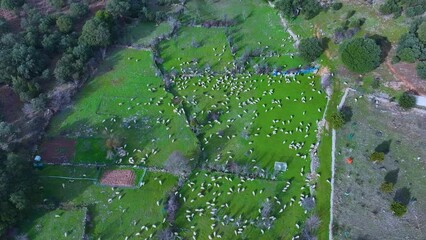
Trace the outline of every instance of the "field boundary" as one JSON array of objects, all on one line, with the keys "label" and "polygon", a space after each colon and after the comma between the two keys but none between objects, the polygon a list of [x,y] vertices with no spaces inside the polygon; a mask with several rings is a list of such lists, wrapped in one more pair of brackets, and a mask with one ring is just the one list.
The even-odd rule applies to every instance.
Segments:
[{"label": "field boundary", "polygon": [[[330,205],[330,212],[329,233],[329,240],[333,240],[333,228],[332,230],[333,224],[333,210],[334,202],[333,204],[334,198],[334,190],[335,170],[335,161],[336,141],[336,130],[332,128],[332,155],[331,153],[332,158],[332,162],[331,173],[332,173],[331,180],[331,184]],[[345,89],[345,92],[337,108],[339,110],[342,108],[348,95],[349,91],[353,91],[355,92],[357,91],[349,87]]]}]

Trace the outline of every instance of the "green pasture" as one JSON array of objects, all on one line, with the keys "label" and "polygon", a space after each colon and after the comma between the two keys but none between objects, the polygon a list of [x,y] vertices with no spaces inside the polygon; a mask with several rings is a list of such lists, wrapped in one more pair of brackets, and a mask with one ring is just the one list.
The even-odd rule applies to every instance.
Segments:
[{"label": "green pasture", "polygon": [[[176,89],[185,99],[185,106],[197,123],[202,135],[202,144],[207,163],[226,163],[234,161],[241,164],[252,165],[272,170],[275,162],[287,162],[290,169],[309,165],[309,149],[316,141],[316,121],[322,118],[326,103],[326,96],[320,89],[319,79],[314,76],[278,77],[253,75],[241,75],[233,78],[219,77],[207,77],[186,79],[182,78],[176,81]],[[299,144],[299,149],[290,149],[290,145],[294,146]]]},{"label": "green pasture", "polygon": [[[133,238],[137,236],[144,238],[148,238],[151,234],[154,235],[164,227],[163,219],[165,218],[164,205],[166,198],[166,193],[176,184],[177,178],[167,174],[148,172],[144,179],[144,185],[140,188],[135,189],[127,188],[114,188],[96,185],[88,181],[73,181],[61,179],[47,178],[43,178],[41,181],[43,188],[40,193],[41,197],[47,199],[46,204],[57,202],[69,207],[84,206],[88,206],[88,213],[91,218],[90,222],[86,228],[86,232],[91,239],[123,239],[127,236]],[[27,232],[31,236],[32,234],[37,235],[38,239],[65,239],[63,236],[63,231],[69,231],[74,235],[81,237],[81,231],[78,227],[83,224],[81,214],[75,217],[76,213],[69,216],[67,212],[63,217],[52,219],[52,216],[65,211],[59,210],[47,211],[43,210],[42,217],[34,220],[30,219],[18,229],[23,232]],[[63,224],[57,224],[53,225],[53,220],[63,221]],[[38,227],[40,221],[45,223],[41,224],[46,227],[42,228]],[[146,226],[148,229],[141,230],[142,226]],[[52,230],[55,226],[57,230]]]},{"label": "green pasture", "polygon": [[171,31],[171,27],[168,23],[164,22],[159,24],[143,22],[137,22],[129,26],[124,29],[124,35],[120,38],[120,43],[128,45],[147,45],[155,38]]},{"label": "green pasture", "polygon": [[[77,96],[73,107],[62,112],[53,120],[49,132],[50,136],[64,135],[77,139],[76,150],[74,161],[79,163],[136,164],[159,166],[164,162],[173,151],[180,151],[190,158],[197,150],[196,140],[191,131],[188,127],[184,116],[180,110],[180,106],[172,104],[173,96],[165,91],[161,79],[156,77],[151,62],[151,52],[129,49],[115,50],[106,60],[102,66],[97,77],[88,83]],[[108,156],[108,151],[115,152],[107,142],[113,140],[126,151],[126,156],[120,156],[116,154]]]},{"label": "green pasture", "polygon": [[33,211],[29,219],[25,219],[20,230],[25,233],[28,239],[37,240],[71,239],[80,240],[84,234],[84,221],[86,212],[84,208],[77,208],[68,210],[57,209],[53,210],[39,209]]},{"label": "green pasture", "polygon": [[[303,209],[298,203],[302,194],[306,194],[307,190],[301,190],[305,182],[291,179],[291,183],[286,192],[282,192],[288,181],[255,180],[247,178],[241,178],[231,174],[226,174],[199,172],[192,175],[179,192],[181,205],[176,222],[180,230],[180,235],[186,240],[196,235],[198,239],[207,239],[211,237],[215,239],[214,234],[219,235],[224,239],[230,239],[234,238],[241,239],[290,239],[301,231],[296,228],[296,223],[301,224],[306,216]],[[266,201],[270,201],[272,205],[271,216],[276,218],[269,230],[260,222],[261,218],[259,210]],[[244,230],[239,233],[239,228]],[[261,228],[264,232],[262,235]]]},{"label": "green pasture", "polygon": [[[184,70],[188,71],[190,69],[203,69],[208,67],[215,71],[222,72],[224,71],[224,67],[231,66],[232,56],[226,38],[224,28],[210,28],[210,29],[198,27],[181,27],[177,37],[167,41],[160,43],[160,53],[164,62],[161,66],[168,71],[174,70],[181,72]],[[195,59],[198,63],[192,63]]]},{"label": "green pasture", "polygon": [[99,176],[100,170],[100,169],[96,167],[82,166],[60,166],[50,165],[46,165],[41,169],[37,170],[38,174],[43,177],[57,177],[76,178],[80,178],[84,179],[84,178],[97,180]]}]

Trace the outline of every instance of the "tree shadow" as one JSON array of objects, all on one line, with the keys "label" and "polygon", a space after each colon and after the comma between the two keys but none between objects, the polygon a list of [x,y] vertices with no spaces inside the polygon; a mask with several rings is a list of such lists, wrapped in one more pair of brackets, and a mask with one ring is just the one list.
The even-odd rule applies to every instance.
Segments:
[{"label": "tree shadow", "polygon": [[395,170],[388,171],[384,178],[385,182],[392,183],[394,185],[396,184],[398,179],[399,169],[395,169]]},{"label": "tree shadow", "polygon": [[343,118],[345,122],[346,123],[350,122],[352,118],[353,114],[353,112],[352,107],[348,106],[343,106],[340,111],[343,115]]},{"label": "tree shadow", "polygon": [[411,197],[411,193],[409,189],[410,188],[404,187],[399,189],[395,192],[394,201],[401,203],[403,205],[407,206],[409,204]]},{"label": "tree shadow", "polygon": [[382,63],[385,61],[388,55],[390,50],[391,50],[392,46],[388,38],[380,35],[375,34],[371,36],[368,37],[371,39],[375,41],[377,45],[379,45],[381,50],[380,61]]},{"label": "tree shadow", "polygon": [[375,151],[378,152],[383,152],[384,154],[388,154],[390,151],[390,147],[392,140],[386,140],[388,141],[384,141],[375,148]]}]

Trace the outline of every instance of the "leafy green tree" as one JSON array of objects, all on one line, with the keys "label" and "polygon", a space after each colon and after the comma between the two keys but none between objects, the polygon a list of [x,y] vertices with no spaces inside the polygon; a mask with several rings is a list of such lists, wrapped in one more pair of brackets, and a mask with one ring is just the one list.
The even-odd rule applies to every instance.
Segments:
[{"label": "leafy green tree", "polygon": [[48,0],[49,4],[53,7],[57,9],[60,9],[65,6],[66,2],[65,0]]},{"label": "leafy green tree", "polygon": [[57,51],[59,46],[59,43],[61,39],[61,35],[60,33],[56,31],[51,34],[47,34],[43,36],[42,45],[45,50],[49,53],[53,53]]},{"label": "leafy green tree", "polygon": [[108,11],[104,10],[98,10],[95,15],[95,19],[105,23],[109,25],[111,25],[113,22],[113,17]]},{"label": "leafy green tree", "polygon": [[300,9],[301,7],[301,12],[305,17],[305,19],[311,19],[316,16],[321,12],[322,8],[318,0],[302,0],[301,2]]},{"label": "leafy green tree", "polygon": [[344,5],[340,2],[336,2],[332,4],[332,9],[336,11],[341,9],[343,6]]},{"label": "leafy green tree", "polygon": [[14,10],[20,7],[24,4],[25,0],[1,0],[1,8],[9,10]]},{"label": "leafy green tree", "polygon": [[109,13],[110,13],[115,17],[121,17],[121,18],[129,14],[131,5],[130,4],[128,0],[110,0],[107,2],[106,9]]},{"label": "leafy green tree", "polygon": [[291,18],[296,17],[296,14],[295,14],[297,10],[295,6],[293,4],[294,1],[292,0],[281,0],[275,2],[275,7],[282,12],[285,17],[287,18]]},{"label": "leafy green tree", "polygon": [[80,43],[88,45],[94,47],[104,47],[108,46],[111,42],[111,34],[109,28],[109,26],[104,22],[96,18],[88,20],[85,24],[84,24],[81,35],[79,39]]},{"label": "leafy green tree", "polygon": [[416,98],[412,95],[407,92],[404,92],[400,97],[398,101],[399,105],[400,106],[405,109],[409,109],[415,106],[416,104]]},{"label": "leafy green tree", "polygon": [[380,63],[380,58],[381,50],[374,40],[367,38],[355,38],[346,41],[341,45],[340,49],[342,61],[351,71],[358,73],[366,73],[378,67]]},{"label": "leafy green tree", "polygon": [[384,193],[391,193],[393,190],[393,184],[388,182],[383,182],[380,187],[380,190]]},{"label": "leafy green tree", "polygon": [[22,218],[25,211],[29,206],[29,198],[34,188],[35,181],[33,171],[26,157],[14,154],[7,154],[3,152],[0,152],[0,196],[0,234],[4,233],[5,230]]},{"label": "leafy green tree", "polygon": [[382,152],[378,152],[377,151],[373,152],[370,156],[370,160],[376,162],[382,162],[384,160],[385,154]]},{"label": "leafy green tree", "polygon": [[87,4],[83,3],[71,3],[69,9],[69,14],[74,18],[79,19],[85,16],[89,13],[89,8]]},{"label": "leafy green tree", "polygon": [[422,61],[424,62],[419,62],[416,67],[416,71],[418,76],[423,79],[426,79],[426,62]]},{"label": "leafy green tree", "polygon": [[416,59],[415,53],[414,53],[413,49],[409,48],[404,48],[398,52],[398,57],[399,57],[401,61],[412,63],[414,63]]},{"label": "leafy green tree", "polygon": [[71,31],[73,27],[73,21],[71,17],[66,15],[63,15],[59,17],[58,18],[56,21],[56,26],[57,26],[59,31],[65,33],[67,33]]},{"label": "leafy green tree", "polygon": [[400,217],[404,215],[407,211],[407,207],[402,204],[398,202],[392,202],[391,206],[390,207],[392,211],[394,214],[395,215]]},{"label": "leafy green tree", "polygon": [[311,62],[315,60],[322,54],[324,50],[322,46],[321,45],[321,41],[316,38],[308,38],[306,39],[302,39],[300,42],[299,47],[299,51],[301,55],[306,61]]},{"label": "leafy green tree", "polygon": [[418,26],[417,33],[418,38],[424,43],[426,43],[426,21],[423,22]]},{"label": "leafy green tree", "polygon": [[384,4],[380,6],[379,10],[382,14],[387,15],[395,13],[400,13],[402,10],[401,6],[399,5],[398,0],[387,0]]}]

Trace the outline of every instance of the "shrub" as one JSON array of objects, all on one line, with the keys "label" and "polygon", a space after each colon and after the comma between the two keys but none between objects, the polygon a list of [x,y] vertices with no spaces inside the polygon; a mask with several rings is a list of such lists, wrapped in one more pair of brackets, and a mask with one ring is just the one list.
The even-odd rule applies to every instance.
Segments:
[{"label": "shrub", "polygon": [[340,112],[333,113],[330,117],[329,122],[331,127],[335,129],[338,129],[342,127],[345,123],[344,114],[339,111]]},{"label": "shrub", "polygon": [[426,62],[419,62],[416,67],[416,71],[418,76],[423,79],[426,79]]},{"label": "shrub", "polygon": [[81,18],[87,15],[89,11],[88,5],[83,3],[71,3],[70,6],[69,10],[69,14],[73,17],[79,19],[77,18]]},{"label": "shrub", "polygon": [[370,160],[373,161],[378,162],[382,162],[384,160],[385,154],[382,152],[378,152],[377,151],[373,152],[370,156]]},{"label": "shrub", "polygon": [[383,182],[380,187],[380,190],[385,193],[389,193],[393,191],[393,184],[388,182]]},{"label": "shrub", "polygon": [[399,216],[399,217],[404,215],[407,211],[407,207],[402,204],[398,202],[393,202],[390,207],[392,211],[395,214],[393,215]]},{"label": "shrub", "polygon": [[417,32],[416,32],[419,39],[424,43],[426,43],[426,21],[422,22],[418,27]]},{"label": "shrub", "polygon": [[71,31],[73,26],[73,23],[71,17],[65,15],[58,17],[58,19],[56,20],[56,24],[60,32],[67,33]]},{"label": "shrub", "polygon": [[381,50],[374,40],[367,38],[356,38],[348,40],[341,45],[340,49],[342,61],[351,71],[358,73],[366,73],[378,67],[380,63],[380,58]]},{"label": "shrub", "polygon": [[321,47],[321,42],[316,38],[308,38],[306,39],[302,39],[300,42],[299,47],[299,51],[301,55],[306,61],[311,62],[315,60],[322,54],[324,50],[322,46]]},{"label": "shrub", "polygon": [[409,109],[415,106],[416,104],[416,98],[412,95],[407,92],[404,92],[400,97],[398,102],[401,107],[405,109]]},{"label": "shrub", "polygon": [[65,6],[66,3],[65,0],[48,0],[49,4],[53,7],[59,9]]},{"label": "shrub", "polygon": [[336,11],[341,9],[343,6],[344,5],[340,2],[336,2],[332,4],[332,9]]}]

